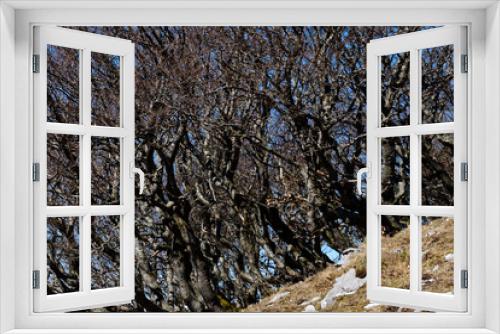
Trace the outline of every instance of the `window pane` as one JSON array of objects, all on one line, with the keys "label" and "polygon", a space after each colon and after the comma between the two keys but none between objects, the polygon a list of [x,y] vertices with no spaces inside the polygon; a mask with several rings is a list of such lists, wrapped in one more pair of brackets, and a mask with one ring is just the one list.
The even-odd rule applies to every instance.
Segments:
[{"label": "window pane", "polygon": [[96,53],[91,53],[91,73],[92,95],[92,125],[105,126],[112,126],[116,127],[120,126],[120,57],[118,56]]},{"label": "window pane", "polygon": [[453,293],[454,281],[453,283],[454,273],[454,222],[452,218],[432,217],[421,217],[422,239],[422,280],[421,287],[422,291],[445,293]]},{"label": "window pane", "polygon": [[410,283],[410,232],[409,227],[410,221],[408,216],[381,216],[381,286],[394,288],[409,289]]},{"label": "window pane", "polygon": [[422,82],[422,93],[421,97],[422,107],[422,123],[453,122],[454,118],[454,62],[454,54],[452,45],[426,49],[421,50]]},{"label": "window pane", "polygon": [[47,122],[71,123],[75,124],[79,123],[79,74],[80,70],[79,57],[79,50],[49,45],[47,47]]},{"label": "window pane", "polygon": [[430,205],[453,206],[454,202],[453,196],[454,194],[454,164],[453,160],[454,148],[453,134],[442,134],[438,135],[430,135],[422,136],[422,205]]},{"label": "window pane", "polygon": [[120,205],[120,138],[97,137],[93,137],[91,142],[92,148],[92,182],[91,180],[92,194],[91,199],[92,205]]},{"label": "window pane", "polygon": [[403,52],[405,53],[394,54],[381,57],[381,123],[382,127],[393,126],[410,125],[410,119],[410,52]]},{"label": "window pane", "polygon": [[79,205],[79,136],[73,135],[47,134],[47,206],[60,206]]},{"label": "window pane", "polygon": [[409,205],[410,195],[410,176],[409,172],[410,160],[410,137],[393,137],[381,139],[381,198],[382,204],[393,205]]},{"label": "window pane", "polygon": [[47,218],[47,294],[49,295],[62,293],[75,292],[79,291],[79,217],[66,217],[62,218]]},{"label": "window pane", "polygon": [[91,289],[100,289],[120,286],[120,216],[103,216],[101,217],[92,217],[92,226],[91,230],[92,236],[91,250],[92,254],[91,259],[92,270]]}]

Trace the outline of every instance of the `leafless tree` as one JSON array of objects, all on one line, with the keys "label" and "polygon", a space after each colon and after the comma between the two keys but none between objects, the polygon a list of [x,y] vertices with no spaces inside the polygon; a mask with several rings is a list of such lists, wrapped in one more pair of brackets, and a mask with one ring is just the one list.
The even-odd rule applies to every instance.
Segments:
[{"label": "leafless tree", "polygon": [[[357,246],[365,237],[365,200],[355,194],[355,172],[366,164],[366,44],[372,39],[417,30],[418,27],[81,27],[77,29],[133,40],[136,46],[136,164],[147,173],[145,194],[136,196],[136,298],[131,304],[107,309],[111,311],[236,311],[258,301],[284,284],[303,280],[336,260],[324,248],[334,249],[339,254],[348,247]],[[49,76],[49,120],[71,122],[78,111],[78,72],[70,73],[65,70],[79,60],[71,50],[53,51]],[[119,114],[116,109],[116,60],[97,56],[93,72],[93,123],[100,125],[114,125]],[[50,198],[64,197],[78,200],[78,185],[71,181],[71,173],[78,174],[77,151],[65,138],[54,144],[59,149],[49,150],[49,156],[66,167],[49,167]],[[402,121],[406,115],[405,85],[409,83],[406,59],[402,56],[385,62],[384,118]],[[389,152],[383,159],[389,180],[383,183],[383,198],[393,204],[403,204],[407,191],[409,156],[402,138],[386,147]],[[107,202],[115,198],[118,185],[105,179],[117,177],[113,164],[117,153],[114,143],[103,143],[97,150],[93,171],[103,178],[93,181],[96,199]],[[427,68],[431,81],[440,81],[448,96],[428,90],[425,96],[429,110],[440,108],[442,115],[450,115],[450,103],[449,53],[442,52],[425,60],[438,65]],[[49,268],[62,268],[50,271],[50,287],[55,293],[74,290],[77,275],[73,252],[66,252],[66,258],[49,256]],[[63,235],[58,242],[48,243],[52,253],[76,240],[77,233],[58,222],[50,236]],[[120,247],[105,247],[107,255],[93,260],[93,270],[105,274]],[[452,177],[431,187],[429,201],[452,192]],[[443,156],[425,171],[427,176],[442,171],[451,161]],[[387,218],[383,226],[391,232],[402,228]],[[102,249],[110,240],[96,236],[95,249]],[[452,143],[433,138],[449,148]],[[425,145],[432,151],[437,143]],[[434,149],[432,157],[440,154]],[[108,230],[104,221],[102,231]]]}]

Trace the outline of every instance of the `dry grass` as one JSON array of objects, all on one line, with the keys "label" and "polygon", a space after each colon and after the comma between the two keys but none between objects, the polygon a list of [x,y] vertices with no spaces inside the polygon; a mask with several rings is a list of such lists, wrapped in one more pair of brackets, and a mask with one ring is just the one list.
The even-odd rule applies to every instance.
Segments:
[{"label": "dry grass", "polygon": [[[362,287],[353,294],[339,297],[333,305],[321,310],[320,305],[321,300],[333,286],[336,278],[354,267],[357,277],[366,277],[366,250],[363,244],[359,252],[350,254],[342,266],[331,266],[301,282],[283,287],[274,294],[266,297],[258,304],[251,305],[242,311],[247,312],[302,312],[307,305],[314,305],[316,309],[326,312],[404,312],[413,310],[381,305],[367,309],[363,308],[370,303],[366,298],[366,286]],[[422,226],[423,271],[423,290],[437,292],[448,292],[453,290],[453,262],[445,259],[446,255],[453,253],[453,219],[447,218],[443,219],[436,219],[427,224]],[[405,229],[392,237],[382,237],[383,251],[382,267],[383,277],[383,283],[388,286],[403,287],[409,285],[409,255],[407,250],[409,245],[409,231]],[[271,299],[279,293],[289,292],[288,294],[272,304]]]},{"label": "dry grass", "polygon": [[432,220],[428,225],[423,226],[422,231],[423,252],[422,257],[422,289],[426,291],[444,293],[451,293],[453,290],[453,260],[447,262],[444,258],[448,255],[453,254],[453,219],[449,219]]}]

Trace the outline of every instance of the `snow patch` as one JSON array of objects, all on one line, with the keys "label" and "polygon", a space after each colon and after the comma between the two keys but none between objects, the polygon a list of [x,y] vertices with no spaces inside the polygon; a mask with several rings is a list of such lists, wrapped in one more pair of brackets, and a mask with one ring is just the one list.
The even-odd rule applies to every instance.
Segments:
[{"label": "snow patch", "polygon": [[376,307],[380,306],[380,304],[376,303],[370,303],[364,306],[365,311],[366,310],[369,310]]},{"label": "snow patch", "polygon": [[341,296],[354,294],[356,291],[366,283],[366,278],[357,278],[354,268],[351,269],[336,279],[332,289],[328,292],[321,302],[321,309],[323,309],[334,304],[336,299]]},{"label": "snow patch", "polygon": [[304,310],[303,312],[316,312],[316,310],[314,306],[312,305],[307,305]]},{"label": "snow patch", "polygon": [[290,294],[290,292],[287,291],[279,293],[274,296],[273,297],[268,303],[268,305],[272,304],[280,300]]},{"label": "snow patch", "polygon": [[316,296],[309,300],[305,301],[300,304],[300,306],[305,306],[311,304],[313,304],[321,299],[321,297],[320,296]]},{"label": "snow patch", "polygon": [[349,248],[345,249],[342,253],[343,255],[347,255],[353,253],[359,253],[360,251],[360,249],[358,248]]}]

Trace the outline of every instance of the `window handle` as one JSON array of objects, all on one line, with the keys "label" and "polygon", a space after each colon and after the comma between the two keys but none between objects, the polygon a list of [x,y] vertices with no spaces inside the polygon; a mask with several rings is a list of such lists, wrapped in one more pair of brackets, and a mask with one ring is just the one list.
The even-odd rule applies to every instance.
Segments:
[{"label": "window handle", "polygon": [[363,167],[365,168],[360,168],[357,173],[357,194],[359,195],[363,195],[362,186],[362,178],[363,174],[366,174],[368,178],[369,174],[369,168],[367,167]]},{"label": "window handle", "polygon": [[136,173],[137,174],[139,175],[139,194],[143,194],[144,188],[145,179],[145,175],[143,171],[139,168],[135,167],[135,166],[134,162],[131,162],[130,165],[130,170],[131,178],[134,178]]}]

